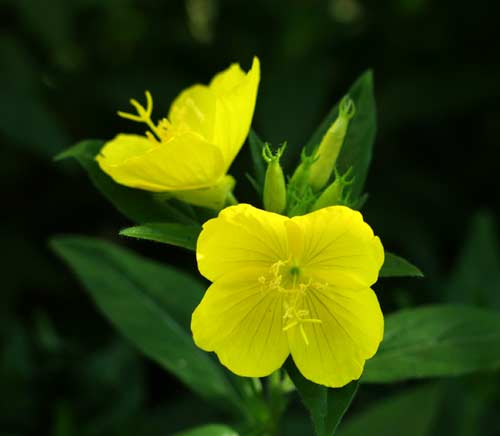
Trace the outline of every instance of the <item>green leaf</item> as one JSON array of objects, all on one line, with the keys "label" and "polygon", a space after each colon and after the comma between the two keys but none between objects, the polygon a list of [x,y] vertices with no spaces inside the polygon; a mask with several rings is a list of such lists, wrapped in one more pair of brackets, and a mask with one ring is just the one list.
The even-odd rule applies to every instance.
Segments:
[{"label": "green leaf", "polygon": [[498,406],[500,399],[500,373],[491,372],[450,379],[441,383],[445,389],[445,393],[439,413],[439,418],[433,430],[434,435],[472,436],[483,435],[500,435],[500,424],[497,420],[491,421],[490,417],[495,417],[498,413]]},{"label": "green leaf", "polygon": [[220,367],[204,352],[195,347],[191,337],[181,326],[189,323],[190,314],[201,298],[204,287],[187,275],[171,267],[164,266],[138,256],[126,250],[97,239],[82,237],[61,236],[51,240],[51,247],[69,266],[89,293],[101,311],[121,333],[145,354],[176,376],[195,392],[207,399],[215,400],[217,404],[227,407],[235,404],[234,393]]},{"label": "green leaf", "polygon": [[179,221],[188,224],[197,224],[195,220],[166,202],[158,201],[150,192],[126,187],[115,182],[106,174],[101,170],[95,159],[105,141],[97,140],[84,140],[55,157],[56,161],[70,157],[75,158],[86,171],[92,182],[95,186],[117,209],[131,220],[140,224],[148,222],[165,221]]},{"label": "green leaf", "polygon": [[357,391],[358,385],[357,381],[352,382],[342,388],[333,389],[318,385],[304,378],[290,358],[286,364],[286,370],[297,389],[302,400],[309,412],[314,425],[315,431],[317,436],[329,436],[334,434],[339,424],[350,405]]},{"label": "green leaf", "polygon": [[208,425],[195,428],[185,431],[176,434],[175,436],[238,436],[238,433],[232,429],[224,425],[212,424],[213,425]]},{"label": "green leaf", "polygon": [[474,218],[469,230],[464,246],[452,275],[446,287],[447,300],[458,303],[479,305],[500,309],[500,252],[496,225],[494,217],[488,212],[479,212]]},{"label": "green leaf", "polygon": [[500,368],[500,312],[466,306],[444,305],[434,305],[400,311],[386,318],[384,339],[378,352],[373,358],[367,361],[362,381],[382,383],[429,377],[456,376],[483,370],[494,370]]},{"label": "green leaf", "polygon": [[194,251],[196,248],[196,242],[202,226],[196,225],[187,225],[175,223],[150,223],[140,226],[130,227],[120,231],[120,235],[164,243],[189,249]]},{"label": "green leaf", "polygon": [[381,435],[386,436],[430,436],[433,424],[439,413],[439,405],[442,399],[442,390],[440,385],[420,387],[380,400],[352,418],[343,422],[338,432],[339,436]]},{"label": "green leaf", "polygon": [[385,252],[385,260],[380,272],[380,277],[424,277],[423,273],[415,266],[403,258],[389,252]]},{"label": "green leaf", "polygon": [[[352,187],[352,200],[355,201],[361,196],[371,161],[376,131],[376,108],[373,90],[373,76],[370,70],[362,74],[351,87],[347,93],[356,105],[356,114],[351,120],[337,163],[337,168],[341,174],[353,167],[352,174],[355,178]],[[338,116],[338,102],[331,110],[306,145],[306,149],[310,154],[320,143],[323,136]]]},{"label": "green leaf", "polygon": [[251,155],[254,168],[255,179],[258,186],[262,188],[264,182],[266,170],[266,166],[262,157],[262,152],[264,145],[264,143],[253,129],[251,129],[248,137]]}]

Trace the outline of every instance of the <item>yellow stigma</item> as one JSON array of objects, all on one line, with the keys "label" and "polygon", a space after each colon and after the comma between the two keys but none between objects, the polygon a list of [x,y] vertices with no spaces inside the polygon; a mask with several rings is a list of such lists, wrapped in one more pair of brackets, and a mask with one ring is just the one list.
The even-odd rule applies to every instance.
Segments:
[{"label": "yellow stigma", "polygon": [[[150,128],[151,132],[146,132],[146,136],[150,139],[157,139],[161,140],[165,134],[166,126],[170,124],[166,119],[162,120],[157,127],[152,120],[151,117],[153,109],[153,100],[150,92],[146,90],[145,92],[146,100],[146,107],[142,106],[137,100],[133,99],[130,100],[130,104],[136,109],[137,114],[133,114],[121,111],[116,112],[121,117],[132,121],[145,123]],[[155,138],[152,136],[151,131],[157,137]],[[167,124],[164,124],[166,120]]]},{"label": "yellow stigma", "polygon": [[284,313],[283,318],[283,331],[285,332],[297,326],[306,345],[310,344],[304,328],[305,323],[319,324],[323,322],[320,319],[312,318],[308,309],[304,309],[304,299],[311,289],[324,287],[327,284],[318,283],[304,277],[299,266],[290,260],[284,261],[279,260],[270,266],[268,274],[259,277],[258,280],[261,285],[262,292],[278,292],[286,294],[283,304]]}]

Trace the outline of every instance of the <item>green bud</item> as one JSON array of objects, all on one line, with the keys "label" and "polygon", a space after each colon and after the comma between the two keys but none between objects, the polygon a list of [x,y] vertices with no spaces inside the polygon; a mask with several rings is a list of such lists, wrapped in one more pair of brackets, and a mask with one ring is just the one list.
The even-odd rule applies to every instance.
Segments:
[{"label": "green bud", "polygon": [[346,134],[350,121],[355,114],[355,106],[352,99],[347,96],[341,100],[339,107],[339,115],[335,121],[325,134],[316,152],[317,159],[310,168],[309,183],[315,193],[320,191],[328,182],[332,174]]},{"label": "green bud", "polygon": [[309,177],[310,169],[316,158],[312,155],[308,156],[303,148],[301,155],[301,162],[296,169],[289,182],[288,187],[287,203],[288,207],[287,211],[287,215],[290,216],[300,215],[307,212],[315,198],[310,186],[309,185]]},{"label": "green bud", "polygon": [[314,211],[326,207],[334,205],[344,204],[346,199],[344,195],[344,188],[347,186],[352,184],[354,179],[352,177],[349,181],[348,178],[352,171],[352,166],[348,171],[341,176],[334,168],[335,174],[335,178],[334,182],[329,185],[315,202],[313,205],[311,210]]},{"label": "green bud", "polygon": [[285,177],[279,161],[286,147],[286,142],[277,151],[274,155],[267,143],[264,146],[262,153],[264,159],[268,164],[265,179],[263,197],[263,201],[265,210],[280,214],[284,212],[286,205],[287,195]]},{"label": "green bud", "polygon": [[293,174],[290,180],[289,185],[289,191],[293,191],[295,195],[301,196],[309,185],[310,171],[312,166],[316,159],[317,158],[313,155],[308,156],[303,148],[301,154],[301,162]]}]

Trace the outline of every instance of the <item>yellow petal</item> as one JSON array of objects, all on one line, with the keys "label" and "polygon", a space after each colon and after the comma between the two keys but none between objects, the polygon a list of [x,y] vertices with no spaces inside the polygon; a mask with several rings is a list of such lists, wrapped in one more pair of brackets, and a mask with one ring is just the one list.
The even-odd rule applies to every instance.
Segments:
[{"label": "yellow petal", "polygon": [[225,71],[215,76],[209,86],[217,96],[216,105],[216,114],[214,130],[213,143],[219,146],[223,154],[227,170],[242,146],[248,134],[252,121],[260,78],[260,64],[258,58],[254,56],[252,67],[246,75],[238,65],[234,64]]},{"label": "yellow petal", "polygon": [[[331,387],[341,387],[353,380],[359,379],[362,373],[365,361],[374,355],[383,337],[383,316],[375,293],[370,289],[366,289],[355,292],[330,288],[308,292],[304,298],[302,309],[308,310],[308,317],[321,320],[321,323],[302,323],[303,333],[298,325],[287,330],[291,354],[296,365],[304,377],[316,383]],[[304,339],[304,334],[307,339],[308,345]]]},{"label": "yellow petal", "polygon": [[242,204],[226,208],[217,217],[206,222],[198,239],[196,252],[198,265],[201,274],[210,280],[215,281],[228,272],[241,270],[251,267],[266,269],[279,260],[286,260],[288,255],[287,238],[284,222],[289,218],[273,213],[264,211],[247,204]]},{"label": "yellow petal", "polygon": [[360,213],[343,206],[331,206],[306,215],[292,218],[289,227],[290,246],[296,247],[294,255],[304,274],[322,282],[326,282],[337,287],[347,289],[367,288],[375,283],[384,260],[384,254],[382,245],[378,237],[374,236],[373,232],[369,225],[364,222]]},{"label": "yellow petal", "polygon": [[213,143],[213,134],[215,122],[216,110],[216,96],[214,92],[206,86],[198,84],[192,86],[181,92],[171,105],[170,111],[168,117],[172,126],[171,129],[173,132],[192,131],[197,133],[203,137],[206,141]]},{"label": "yellow petal", "polygon": [[238,64],[233,64],[227,69],[216,75],[208,86],[197,84],[183,91],[174,101],[169,112],[169,119],[171,123],[171,130],[169,134],[173,135],[177,132],[190,131],[195,132],[220,149],[224,160],[224,172],[226,172],[243,144],[248,134],[252,120],[260,77],[260,65],[258,59],[254,58],[251,70],[247,73],[243,72]]},{"label": "yellow petal", "polygon": [[96,158],[102,170],[110,176],[118,183],[134,188],[157,192],[205,188],[215,184],[224,176],[224,164],[219,149],[207,142],[201,136],[186,132],[172,137],[168,142],[159,144],[143,136],[121,134],[105,144],[100,153]]},{"label": "yellow petal", "polygon": [[282,366],[289,353],[287,338],[283,330],[283,293],[263,291],[258,281],[259,270],[251,270],[232,272],[210,286],[202,301],[193,314],[191,326],[194,340],[197,346],[207,351],[215,351],[223,365],[240,376],[255,377],[267,376]]},{"label": "yellow petal", "polygon": [[193,190],[172,191],[172,196],[186,203],[218,210],[222,209],[226,202],[228,195],[233,189],[235,185],[235,180],[231,175],[226,175],[215,185],[210,187]]},{"label": "yellow petal", "polygon": [[[233,63],[225,70],[221,72],[216,74],[211,81],[209,86],[219,95],[227,94],[233,91],[233,89],[237,87],[245,80],[246,74],[241,68],[239,64]],[[253,62],[256,62],[256,58],[254,58]]]}]

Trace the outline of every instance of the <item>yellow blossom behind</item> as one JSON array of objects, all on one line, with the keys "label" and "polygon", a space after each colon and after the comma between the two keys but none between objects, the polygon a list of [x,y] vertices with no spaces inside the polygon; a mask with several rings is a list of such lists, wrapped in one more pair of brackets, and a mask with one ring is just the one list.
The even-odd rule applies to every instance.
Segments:
[{"label": "yellow blossom behind", "polygon": [[96,158],[102,170],[112,177],[117,183],[134,188],[157,192],[169,192],[174,196],[191,203],[214,208],[221,208],[229,191],[234,185],[234,180],[226,173],[244,142],[251,125],[260,77],[260,66],[258,58],[254,58],[251,70],[247,74],[236,64],[216,75],[208,85],[194,85],[183,91],[172,103],[168,116],[156,124],[151,119],[153,107],[151,95],[146,91],[147,104],[145,108],[134,100],[130,100],[137,111],[137,115],[120,112],[121,116],[147,125],[150,130],[144,135],[120,134],[105,144],[100,153]]},{"label": "yellow blossom behind", "polygon": [[384,260],[383,246],[359,213],[343,206],[328,207],[306,215],[289,218],[242,204],[224,209],[218,217],[205,223],[197,244],[197,259],[200,273],[213,282],[193,314],[191,326],[195,343],[205,351],[215,351],[222,364],[238,375],[256,377],[267,376],[282,366],[287,357],[291,354],[296,365],[306,378],[316,383],[332,387],[340,387],[361,376],[365,361],[374,355],[383,337],[383,316],[376,296],[370,287],[375,283]]}]

